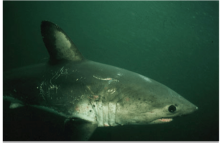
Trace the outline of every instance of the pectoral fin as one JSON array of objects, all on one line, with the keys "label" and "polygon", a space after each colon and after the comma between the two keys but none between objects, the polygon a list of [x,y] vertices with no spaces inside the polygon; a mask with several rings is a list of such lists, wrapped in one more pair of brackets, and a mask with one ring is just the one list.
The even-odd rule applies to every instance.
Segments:
[{"label": "pectoral fin", "polygon": [[76,118],[72,118],[70,119],[65,121],[65,130],[66,134],[69,139],[70,140],[74,140],[85,141],[89,140],[89,139],[97,127],[97,124],[95,124],[91,122],[86,121],[82,119]]}]

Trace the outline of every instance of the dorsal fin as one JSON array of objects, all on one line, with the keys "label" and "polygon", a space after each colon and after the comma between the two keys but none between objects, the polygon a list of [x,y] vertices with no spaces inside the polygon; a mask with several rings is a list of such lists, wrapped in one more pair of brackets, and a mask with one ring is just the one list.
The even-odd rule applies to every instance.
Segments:
[{"label": "dorsal fin", "polygon": [[52,64],[55,64],[64,61],[81,61],[84,59],[82,55],[81,55],[79,51],[70,39],[64,32],[60,27],[53,23],[48,21],[42,21],[41,26],[41,34],[43,38],[44,43],[49,53],[50,57],[50,61],[48,61]]}]

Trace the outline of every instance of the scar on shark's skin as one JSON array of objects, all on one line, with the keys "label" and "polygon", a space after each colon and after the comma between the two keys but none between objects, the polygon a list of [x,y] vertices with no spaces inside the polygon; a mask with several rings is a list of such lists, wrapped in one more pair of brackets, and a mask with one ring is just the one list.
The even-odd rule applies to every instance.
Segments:
[{"label": "scar on shark's skin", "polygon": [[46,100],[44,96],[44,91],[42,87],[44,84],[44,82],[42,82],[40,86],[40,94],[41,94],[43,99]]},{"label": "scar on shark's skin", "polygon": [[92,95],[94,96],[89,97],[91,96],[88,96],[89,99],[93,99],[98,100],[99,98],[99,96],[97,95]]},{"label": "scar on shark's skin", "polygon": [[125,98],[126,101],[129,101],[129,98]]},{"label": "scar on shark's skin", "polygon": [[93,99],[98,100],[100,96],[99,95],[95,95],[93,91],[92,91],[90,87],[92,86],[86,86],[88,90],[89,90],[92,95],[87,97],[90,99]]},{"label": "scar on shark's skin", "polygon": [[[59,87],[59,86],[52,83],[52,80],[57,79],[61,76],[63,75],[67,75],[68,73],[68,69],[64,69],[64,65],[59,71],[55,72],[55,73],[51,79],[50,78],[49,85],[50,83],[48,90],[48,92],[47,92],[50,97],[50,90],[56,89],[55,90],[57,94],[57,91]],[[47,82],[43,81],[40,86],[40,93],[45,101],[44,93],[45,93],[42,87],[44,87],[42,86],[47,84],[45,83]],[[38,90],[38,87],[37,88]],[[52,100],[52,97],[51,98]]]},{"label": "scar on shark's skin", "polygon": [[98,99],[100,97],[97,95],[93,95],[94,100],[95,99]]},{"label": "scar on shark's skin", "polygon": [[[113,78],[100,78],[100,77],[97,77],[93,75],[93,77],[100,80],[109,80],[109,85],[112,81],[119,82],[119,80],[116,79],[113,79]],[[112,94],[116,92],[116,89],[114,88],[113,89],[108,89],[108,87],[105,87],[105,90],[107,90],[108,93]],[[87,87],[88,88],[88,87]],[[108,90],[107,89],[108,89]]]},{"label": "scar on shark's skin", "polygon": [[116,91],[116,89],[114,88],[112,89],[108,89],[107,92],[111,94],[115,93]]},{"label": "scar on shark's skin", "polygon": [[94,78],[101,80],[107,80],[112,81],[119,82],[119,80],[111,78],[103,78],[97,77],[93,75]]},{"label": "scar on shark's skin", "polygon": [[91,86],[86,86],[89,91],[94,95],[94,92],[91,90]]}]

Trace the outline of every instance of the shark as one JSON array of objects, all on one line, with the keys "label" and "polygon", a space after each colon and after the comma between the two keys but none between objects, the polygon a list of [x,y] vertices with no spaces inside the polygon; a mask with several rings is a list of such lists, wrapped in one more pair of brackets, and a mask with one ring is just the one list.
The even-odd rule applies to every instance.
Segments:
[{"label": "shark", "polygon": [[60,116],[64,117],[63,125],[67,125],[72,124],[72,132],[73,140],[89,140],[89,139],[97,127],[112,127],[126,125],[145,125],[152,124],[169,123],[176,117],[192,113],[198,109],[198,107],[168,87],[152,79],[134,72],[117,67],[96,62],[86,59],[80,52],[64,31],[57,25],[49,21],[41,21],[41,33],[44,44],[50,56],[49,60],[45,63],[23,67],[3,72],[3,100],[10,102],[8,108],[11,110],[18,108],[29,106],[44,111],[51,112]]}]

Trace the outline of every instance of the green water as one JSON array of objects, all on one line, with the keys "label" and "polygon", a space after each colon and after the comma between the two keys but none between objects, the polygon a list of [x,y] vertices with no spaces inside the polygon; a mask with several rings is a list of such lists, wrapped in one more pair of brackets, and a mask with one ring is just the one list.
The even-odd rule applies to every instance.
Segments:
[{"label": "green water", "polygon": [[[18,67],[31,65],[47,61],[49,56],[41,38],[40,29],[40,24],[42,20],[49,20],[59,25],[72,39],[75,44],[81,52],[87,59],[120,67],[136,72],[156,80],[166,85],[174,90],[199,107],[199,110],[191,115],[175,118],[173,122],[167,124],[144,126],[129,126],[109,128],[98,128],[94,133],[90,140],[101,140],[112,141],[116,140],[127,141],[215,141],[219,140],[219,13],[219,2],[215,1],[206,2],[193,1],[173,1],[169,2],[157,1],[151,2],[147,1],[131,2],[106,2],[102,1],[92,2],[76,2],[72,1],[68,2],[7,2],[3,1],[3,71]],[[28,122],[28,118],[33,119],[38,117],[30,117],[29,110],[23,115],[27,118],[23,119],[15,112],[10,114],[4,115],[4,120],[18,116],[18,120],[24,120],[27,122],[19,125],[11,123],[11,125],[4,123],[4,127],[3,134],[4,140],[66,140],[60,128],[52,124],[42,123],[41,127],[37,127]]]}]

